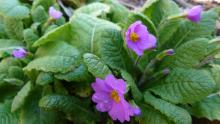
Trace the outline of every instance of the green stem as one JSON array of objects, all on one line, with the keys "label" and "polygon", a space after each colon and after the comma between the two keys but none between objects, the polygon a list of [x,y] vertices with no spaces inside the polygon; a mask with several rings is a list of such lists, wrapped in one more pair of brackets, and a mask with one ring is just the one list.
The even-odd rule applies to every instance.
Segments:
[{"label": "green stem", "polygon": [[156,64],[157,60],[158,59],[154,59],[150,61],[150,62],[146,67],[141,77],[139,82],[138,83],[139,87],[140,86],[143,84],[144,84],[145,81],[147,76],[151,71],[151,68]]},{"label": "green stem", "polygon": [[134,64],[136,67],[139,62],[141,58],[141,56],[138,56],[135,61],[135,64]]}]

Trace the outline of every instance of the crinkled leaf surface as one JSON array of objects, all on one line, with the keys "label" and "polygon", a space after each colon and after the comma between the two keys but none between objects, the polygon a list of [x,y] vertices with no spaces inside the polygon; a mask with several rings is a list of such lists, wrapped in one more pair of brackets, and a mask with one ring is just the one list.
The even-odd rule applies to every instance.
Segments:
[{"label": "crinkled leaf surface", "polygon": [[199,118],[207,118],[212,121],[215,120],[220,120],[220,96],[218,95],[213,95],[211,96],[206,98],[198,102],[192,104],[192,107],[189,107],[189,111],[195,116]]},{"label": "crinkled leaf surface", "polygon": [[156,94],[160,96],[164,99],[174,103],[192,103],[196,101],[198,101],[209,95],[210,93],[214,91],[216,85],[213,79],[210,74],[207,71],[203,70],[187,69],[181,68],[176,68],[174,69],[173,69],[167,78],[158,85],[154,87],[153,87],[149,90],[152,91]]},{"label": "crinkled leaf surface", "polygon": [[191,124],[192,122],[190,114],[185,110],[182,108],[168,102],[161,99],[159,99],[153,96],[148,92],[145,92],[144,97],[145,102],[150,105],[155,109],[162,113],[164,115],[170,120],[176,124]]},{"label": "crinkled leaf surface", "polygon": [[95,55],[93,54],[87,53],[83,55],[84,61],[88,68],[88,71],[94,75],[94,77],[98,77],[103,79],[107,76],[105,75],[111,74],[111,72],[107,65],[104,64],[106,63],[103,63],[101,59]]}]

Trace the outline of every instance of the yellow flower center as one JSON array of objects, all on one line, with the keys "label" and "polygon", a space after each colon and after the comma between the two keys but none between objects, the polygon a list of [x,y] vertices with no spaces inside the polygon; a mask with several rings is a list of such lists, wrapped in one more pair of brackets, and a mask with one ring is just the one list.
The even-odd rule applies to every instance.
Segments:
[{"label": "yellow flower center", "polygon": [[120,98],[118,92],[115,90],[114,90],[110,93],[110,97],[116,102],[120,102]]},{"label": "yellow flower center", "polygon": [[133,32],[130,34],[130,39],[134,42],[136,42],[139,38],[138,34]]}]

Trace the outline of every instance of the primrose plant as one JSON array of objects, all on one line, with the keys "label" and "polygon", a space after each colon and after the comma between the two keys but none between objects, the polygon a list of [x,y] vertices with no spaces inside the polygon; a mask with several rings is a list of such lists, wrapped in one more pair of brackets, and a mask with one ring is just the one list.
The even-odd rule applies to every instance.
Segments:
[{"label": "primrose plant", "polygon": [[181,8],[172,0],[147,0],[143,7],[135,11],[128,9],[115,0],[82,0],[78,1],[66,0],[0,0],[0,6],[0,120],[0,124],[115,124],[123,123],[130,124],[191,124],[193,119],[205,118],[211,121],[220,119],[220,98],[219,94],[220,86],[220,38],[216,36],[215,26],[219,16],[220,8],[215,8],[205,11],[200,5],[189,8]]}]

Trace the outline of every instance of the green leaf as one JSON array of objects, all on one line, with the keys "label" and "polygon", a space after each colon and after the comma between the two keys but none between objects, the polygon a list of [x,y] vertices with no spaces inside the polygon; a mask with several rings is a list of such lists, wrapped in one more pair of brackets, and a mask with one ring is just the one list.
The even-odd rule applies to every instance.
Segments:
[{"label": "green leaf", "polygon": [[5,83],[4,79],[12,78],[9,76],[9,71],[10,67],[15,66],[20,66],[20,64],[16,59],[12,58],[5,58],[7,59],[3,59],[0,64],[0,86],[5,85]]},{"label": "green leaf", "polygon": [[173,34],[172,37],[169,38],[169,42],[166,42],[165,46],[162,46],[164,50],[169,47],[169,48],[171,47],[176,48],[182,44],[190,40],[192,40],[198,38],[211,38],[215,30],[216,21],[218,18],[218,14],[216,10],[215,9],[211,9],[211,10],[204,12],[203,11],[201,22],[200,22],[196,24],[191,22],[187,20],[184,20],[180,21],[180,25],[178,29],[175,33],[171,33]]},{"label": "green leaf", "polygon": [[72,120],[74,120],[74,122],[81,123],[93,123],[95,118],[96,118],[96,115],[89,110],[88,108],[84,107],[82,102],[78,99],[76,97],[63,95],[47,95],[40,100],[39,105],[41,107],[48,110],[56,110],[61,111],[68,115],[71,119]]},{"label": "green leaf", "polygon": [[84,84],[85,82],[89,82],[89,83],[93,81],[91,81],[92,77],[90,73],[89,74],[87,67],[83,64],[84,65],[80,65],[78,68],[74,69],[71,71],[63,74],[63,73],[56,74],[55,76],[56,78],[61,80],[65,80],[69,82],[73,81],[76,82],[82,82],[78,84]]},{"label": "green leaf", "polygon": [[54,78],[52,74],[50,73],[41,72],[38,76],[36,82],[36,84],[41,85],[46,85],[53,82],[54,80]]},{"label": "green leaf", "polygon": [[56,93],[62,95],[68,95],[68,91],[67,90],[64,86],[63,83],[57,80],[55,80],[53,86],[55,94]]},{"label": "green leaf", "polygon": [[63,41],[56,41],[58,42],[53,42],[45,44],[39,47],[36,53],[36,56],[37,58],[47,56],[62,56],[74,58],[80,58],[80,52],[73,46],[72,46],[69,44]]},{"label": "green leaf", "polygon": [[148,92],[145,92],[144,97],[145,102],[152,106],[155,109],[159,111],[164,115],[168,117],[167,118],[176,124],[191,124],[192,122],[190,114],[185,110],[182,108],[174,105],[168,102],[161,99],[159,99],[155,97]]},{"label": "green leaf", "polygon": [[146,25],[150,33],[155,34],[153,35],[157,36],[157,32],[156,28],[151,20],[146,16],[141,13],[135,12],[131,12],[133,13],[129,13],[128,17],[124,19],[121,23],[121,24],[126,31],[128,27],[133,23],[138,20],[142,21],[143,24]]},{"label": "green leaf", "polygon": [[20,86],[24,85],[24,81],[19,79],[13,78],[5,78],[2,80],[8,84],[15,86]]},{"label": "green leaf", "polygon": [[220,65],[216,64],[212,64],[211,66],[213,67],[210,69],[211,73],[212,76],[215,81],[216,85],[217,85],[217,89],[220,89]]},{"label": "green leaf", "polygon": [[44,56],[46,57],[42,57],[35,59],[36,60],[30,62],[24,69],[26,71],[30,71],[34,69],[40,71],[48,72],[59,73],[57,72],[65,73],[75,68],[78,62],[77,61],[75,58],[68,57],[62,56]]},{"label": "green leaf", "polygon": [[56,0],[35,0],[33,1],[32,10],[35,9],[39,6],[43,6],[46,11],[49,10],[49,7],[56,3]]},{"label": "green leaf", "polygon": [[[21,87],[19,86],[17,86],[9,84],[4,84],[6,85],[1,85],[0,88],[0,102],[3,102],[8,99],[13,99],[16,95],[18,91],[19,91]],[[10,102],[10,107],[11,107],[11,103]],[[10,109],[9,111],[11,112],[11,108]]]},{"label": "green leaf", "polygon": [[111,13],[110,17],[112,20],[112,22],[119,22],[128,17],[126,16],[129,14],[129,10],[125,7],[118,2],[120,1],[114,0],[104,0],[104,3],[108,4],[109,6],[110,4],[110,9]]},{"label": "green leaf", "polygon": [[110,12],[110,6],[109,6],[106,4],[101,3],[97,2],[96,2],[89,4],[85,6],[78,8],[80,9],[75,10],[74,14],[82,13],[91,15],[97,17],[97,16],[101,16],[102,14],[106,14]]},{"label": "green leaf", "polygon": [[183,44],[175,50],[175,55],[174,55],[170,57],[165,58],[165,59],[163,67],[167,67],[167,66],[171,67],[175,67],[192,68],[199,67],[199,66],[201,62],[208,54],[208,49],[209,43],[208,39],[200,38],[194,40],[186,42],[187,43]]},{"label": "green leaf", "polygon": [[38,8],[32,9],[31,14],[34,22],[38,22],[43,23],[47,21],[48,17],[48,16],[43,6],[39,5],[41,6],[36,7]]},{"label": "green leaf", "polygon": [[39,37],[36,33],[35,35],[35,33],[32,29],[28,28],[29,29],[25,29],[23,33],[24,37],[24,40],[27,46],[27,47],[30,51],[34,51],[34,48],[32,48],[33,43],[40,38]]},{"label": "green leaf", "polygon": [[128,54],[124,48],[123,44],[123,40],[120,32],[115,30],[107,30],[103,33],[102,37],[109,37],[104,39],[103,39],[100,45],[100,49],[99,52],[102,60],[110,67],[114,69],[120,70],[121,69],[125,70],[129,72],[132,72],[133,70],[133,65],[131,59],[128,55]]},{"label": "green leaf", "polygon": [[33,90],[27,98],[27,99],[24,105],[20,110],[19,113],[20,113],[19,120],[19,124],[64,124],[67,122],[64,119],[63,114],[59,112],[53,111],[46,111],[39,108],[38,103],[41,98],[42,94],[42,90],[38,87],[36,88],[33,89]]},{"label": "green leaf", "polygon": [[4,103],[0,103],[0,118],[1,116],[0,123],[3,124],[18,124],[19,122],[18,117],[18,113],[11,113],[10,109],[11,111],[11,101],[4,101]]},{"label": "green leaf", "polygon": [[121,74],[123,78],[123,80],[124,78],[127,84],[131,88],[131,92],[133,97],[136,102],[141,102],[142,98],[143,100],[143,95],[142,94],[136,85],[135,82],[132,77],[128,72],[121,70]]},{"label": "green leaf", "polygon": [[180,68],[176,68],[174,69],[173,69],[166,79],[163,81],[158,85],[151,88],[150,91],[151,91],[160,96],[164,99],[173,103],[192,103],[196,101],[198,101],[209,95],[215,88],[215,83],[213,79],[209,73],[207,71],[203,70],[187,69]]},{"label": "green leaf", "polygon": [[22,67],[14,66],[10,66],[8,70],[8,73],[9,77],[13,78],[22,79],[20,80],[25,79],[24,77],[24,73],[22,69]]},{"label": "green leaf", "polygon": [[189,110],[192,114],[193,115],[199,118],[206,118],[212,121],[216,120],[220,120],[220,113],[219,115],[220,109],[220,99],[219,95],[214,95],[209,97],[208,97],[203,100],[192,104],[190,108],[189,106]]},{"label": "green leaf", "polygon": [[141,11],[144,13],[147,13],[150,9],[151,5],[152,6],[160,0],[147,0],[144,4]]},{"label": "green leaf", "polygon": [[9,52],[9,53],[13,51],[15,48],[19,48],[23,46],[24,45],[20,42],[15,40],[9,39],[0,39],[0,52],[1,56],[0,54],[1,57],[4,52]]},{"label": "green leaf", "polygon": [[61,73],[66,73],[73,70],[74,69],[79,66],[80,56],[80,54],[78,50],[74,47],[65,42],[60,41],[58,42],[59,41],[52,43],[48,43],[40,47],[36,53],[36,56],[37,58],[30,62],[24,69],[24,70],[29,71],[33,70],[33,69],[46,72]]},{"label": "green leaf", "polygon": [[169,20],[165,21],[159,25],[158,29],[159,39],[158,37],[159,41],[158,43],[159,45],[159,49],[161,46],[165,46],[163,47],[168,48],[172,46],[169,46],[169,40],[178,29],[180,26],[180,22],[182,22],[178,19],[173,19],[175,20]]},{"label": "green leaf", "polygon": [[6,17],[4,18],[5,30],[7,34],[10,38],[18,40],[22,40],[23,38],[23,30],[24,30],[22,21],[19,19],[17,19],[9,17]]},{"label": "green leaf", "polygon": [[87,53],[83,55],[84,61],[88,68],[88,71],[94,75],[94,77],[98,77],[103,79],[107,76],[105,75],[111,74],[111,72],[108,67],[108,66],[105,65],[105,63],[103,63],[101,59],[95,55],[93,54]]},{"label": "green leaf", "polygon": [[33,88],[33,84],[30,82],[28,82],[28,83],[24,85],[24,86],[17,94],[13,100],[12,105],[11,111],[13,112],[19,109],[23,106],[25,102],[27,97]]},{"label": "green leaf", "polygon": [[12,17],[21,19],[28,18],[29,16],[29,8],[28,8],[20,3],[19,0],[1,0],[0,3],[1,7],[0,5],[0,15],[6,16],[8,17]]},{"label": "green leaf", "polygon": [[35,47],[36,47],[44,44],[49,42],[60,41],[67,41],[71,40],[71,28],[69,23],[67,23],[63,25],[50,31],[44,35],[32,45]]},{"label": "green leaf", "polygon": [[142,114],[139,120],[139,124],[170,124],[173,122],[170,122],[170,121],[167,117],[157,110],[146,104],[142,104],[144,105],[141,105],[141,108]]},{"label": "green leaf", "polygon": [[145,4],[143,10],[142,8],[142,12],[152,20],[156,26],[157,27],[160,23],[161,22],[169,16],[171,15],[178,14],[180,11],[178,6],[174,1],[170,0],[152,0],[150,1]]},{"label": "green leaf", "polygon": [[[84,52],[97,53],[98,53],[99,47],[99,43],[103,41],[104,40],[111,40],[111,37],[106,35],[109,35],[108,30],[119,31],[120,31],[120,27],[108,21],[100,19],[84,14],[75,14],[71,19],[72,34],[73,38],[71,42],[72,45],[77,47],[80,50]],[[107,34],[105,35],[103,36],[103,34]]]}]

